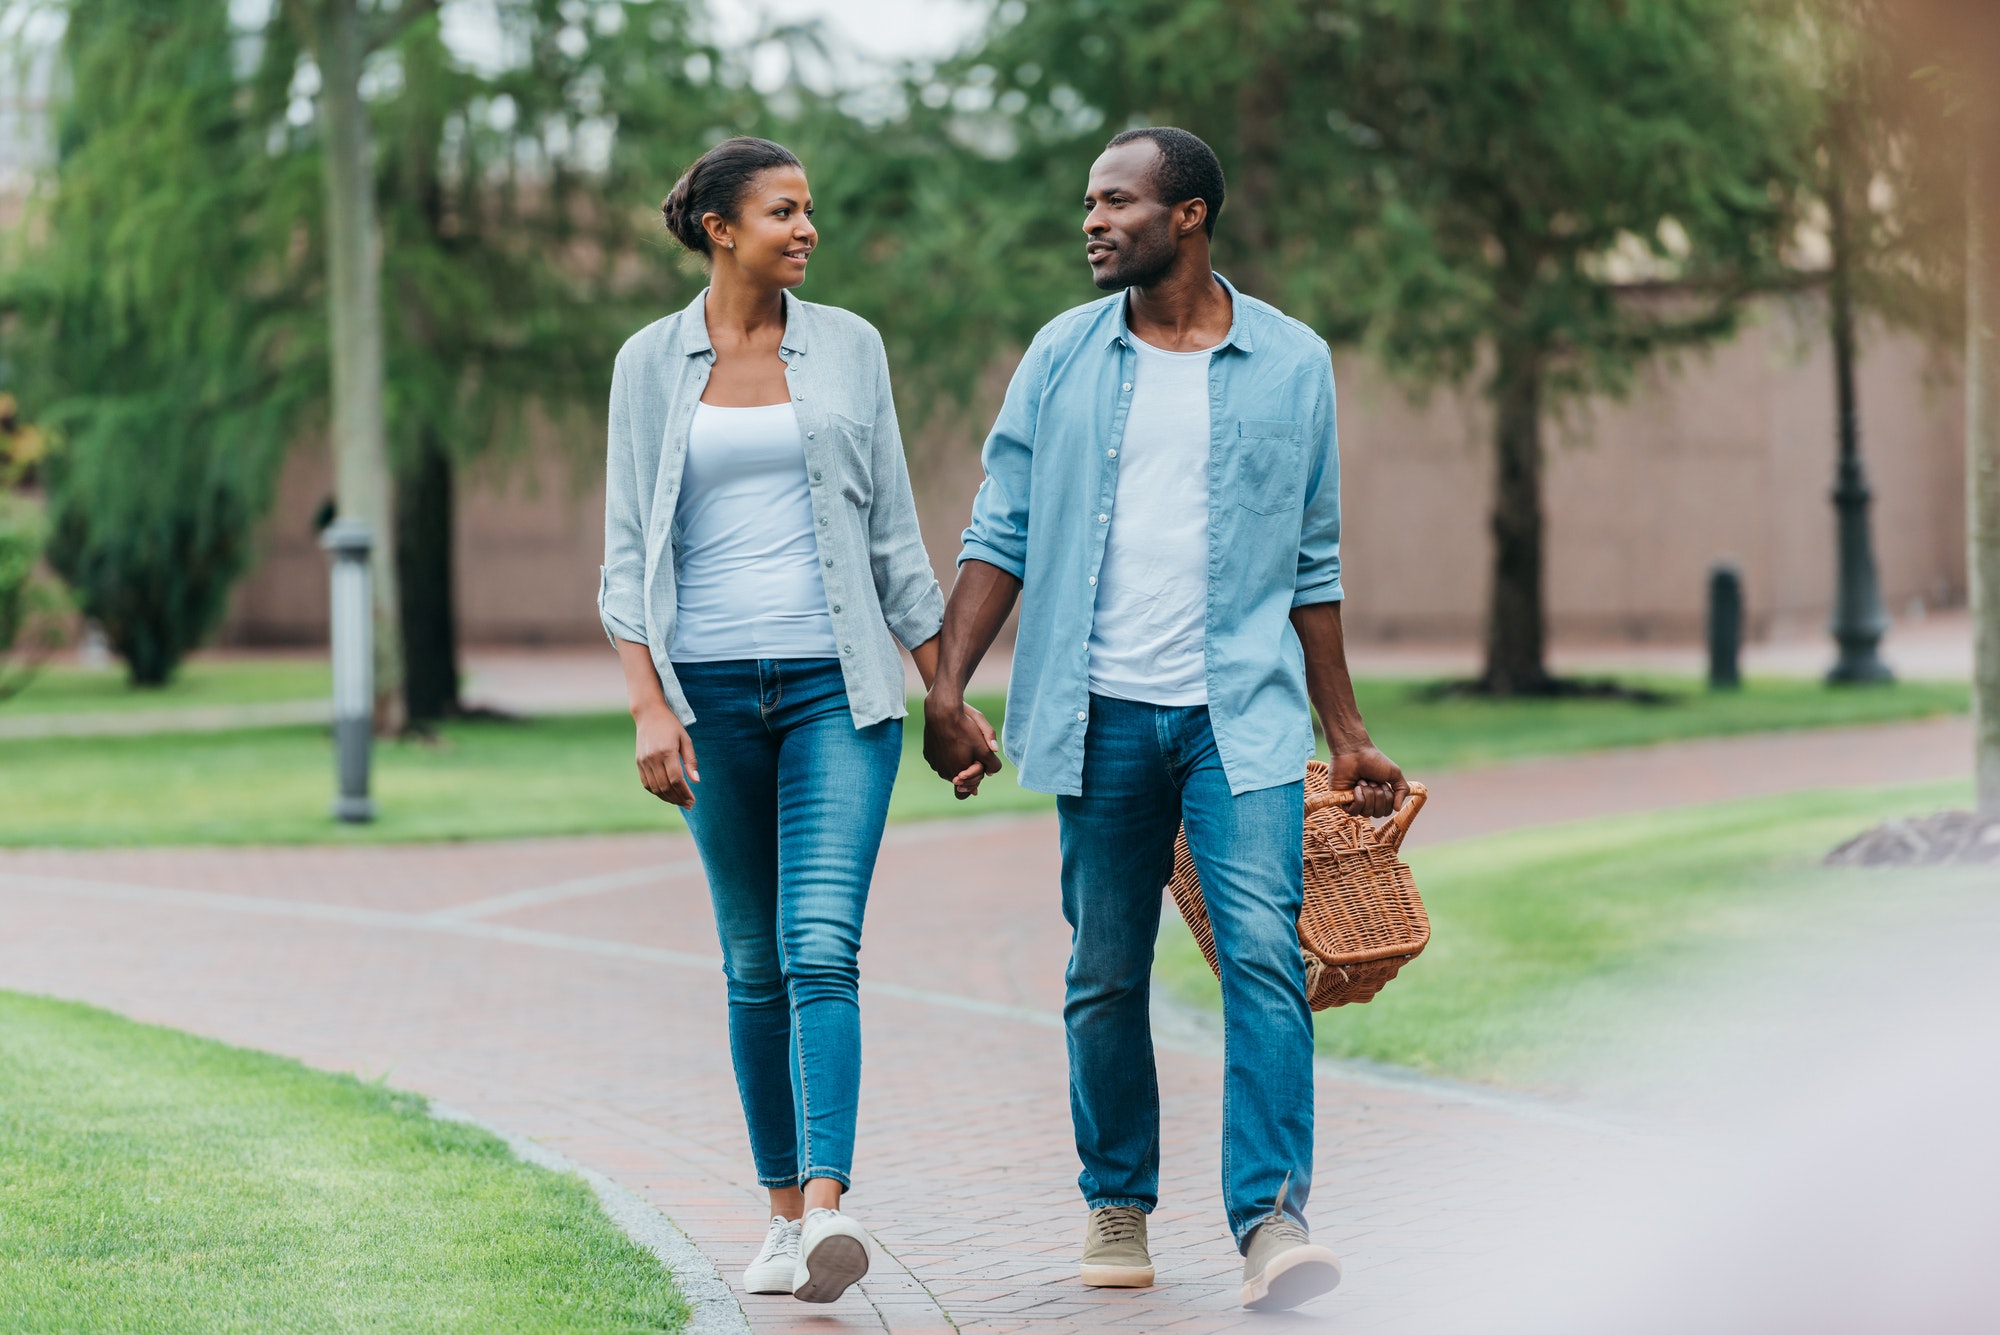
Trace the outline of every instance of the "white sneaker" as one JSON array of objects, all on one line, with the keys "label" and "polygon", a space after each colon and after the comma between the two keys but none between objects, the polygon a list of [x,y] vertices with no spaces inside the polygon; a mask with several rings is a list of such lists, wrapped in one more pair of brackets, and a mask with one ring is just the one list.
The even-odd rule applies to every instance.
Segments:
[{"label": "white sneaker", "polygon": [[774,1216],[762,1248],[743,1273],[745,1290],[752,1294],[789,1294],[793,1292],[800,1248],[801,1222]]},{"label": "white sneaker", "polygon": [[851,1218],[835,1210],[815,1209],[806,1214],[800,1236],[794,1283],[790,1291],[800,1300],[818,1303],[832,1303],[869,1271],[869,1250],[865,1231]]}]

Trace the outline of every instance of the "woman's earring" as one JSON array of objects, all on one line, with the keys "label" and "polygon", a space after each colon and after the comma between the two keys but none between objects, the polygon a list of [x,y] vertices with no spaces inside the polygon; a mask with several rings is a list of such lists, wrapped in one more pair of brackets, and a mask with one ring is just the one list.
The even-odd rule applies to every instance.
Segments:
[{"label": "woman's earring", "polygon": [[726,243],[727,248],[734,249],[734,243],[735,242],[731,241]]}]

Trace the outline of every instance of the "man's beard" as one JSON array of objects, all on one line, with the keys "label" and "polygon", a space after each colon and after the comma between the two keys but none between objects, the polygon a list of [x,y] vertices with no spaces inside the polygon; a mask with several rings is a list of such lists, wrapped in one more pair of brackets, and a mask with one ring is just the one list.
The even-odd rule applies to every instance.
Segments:
[{"label": "man's beard", "polygon": [[1111,264],[1093,269],[1093,283],[1102,290],[1113,291],[1153,285],[1170,272],[1177,257],[1177,250],[1171,239],[1171,216],[1163,213],[1155,226],[1133,236],[1129,244],[1114,250]]}]

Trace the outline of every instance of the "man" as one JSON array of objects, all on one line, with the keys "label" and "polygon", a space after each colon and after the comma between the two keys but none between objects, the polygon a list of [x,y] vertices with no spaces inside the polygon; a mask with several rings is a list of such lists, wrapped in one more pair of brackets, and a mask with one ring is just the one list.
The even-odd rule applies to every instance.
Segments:
[{"label": "man", "polygon": [[1080,1276],[1087,1285],[1144,1286],[1153,1283],[1145,1220],[1158,1201],[1158,1098],[1147,1002],[1154,945],[1178,829],[1185,823],[1220,958],[1226,1042],[1223,1187],[1229,1222],[1245,1261],[1243,1305],[1287,1309],[1337,1285],[1339,1262],[1305,1228],[1313,1152],[1313,1038],[1296,925],[1302,894],[1303,772],[1314,746],[1309,707],[1317,707],[1329,741],[1335,786],[1356,791],[1355,811],[1386,816],[1407,794],[1401,771],[1371,743],[1353,698],[1342,642],[1334,391],[1327,345],[1305,326],[1232,287],[1210,269],[1210,242],[1224,196],[1223,170],[1207,144],[1181,129],[1148,127],[1115,136],[1090,171],[1083,232],[1096,286],[1117,294],[1063,314],[1040,331],[1022,361],[983,453],[984,473],[941,634],[939,671],[926,708],[925,758],[945,778],[1000,765],[961,711],[964,686],[1018,598],[1022,602],[1004,736],[1024,786],[1058,794],[1064,912],[1074,931],[1065,1009],[1081,1188],[1090,1211]]}]

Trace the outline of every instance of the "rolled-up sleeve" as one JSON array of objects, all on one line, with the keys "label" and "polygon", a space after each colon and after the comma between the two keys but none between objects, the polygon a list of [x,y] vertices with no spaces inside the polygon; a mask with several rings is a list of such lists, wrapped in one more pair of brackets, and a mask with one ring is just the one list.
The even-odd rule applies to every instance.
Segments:
[{"label": "rolled-up sleeve", "polygon": [[944,601],[922,537],[894,402],[887,358],[878,338],[876,342],[876,418],[872,461],[873,500],[869,510],[870,564],[878,598],[888,629],[904,647],[913,649],[934,637],[942,625]]},{"label": "rolled-up sleeve", "polygon": [[614,367],[608,418],[605,506],[605,553],[601,573],[598,603],[603,628],[612,641],[624,640],[641,644],[648,644],[644,598],[646,538],[636,471],[633,428],[630,410],[631,378],[622,355]]},{"label": "rolled-up sleeve", "polygon": [[1320,360],[1307,441],[1310,458],[1307,471],[1299,556],[1292,606],[1343,601],[1340,552],[1341,520],[1335,389],[1330,358]]},{"label": "rolled-up sleeve", "polygon": [[1003,404],[981,453],[984,479],[976,495],[958,563],[981,560],[1021,580],[1026,566],[1031,482],[1038,409],[1047,368],[1046,336],[1038,336],[1014,373]]}]

